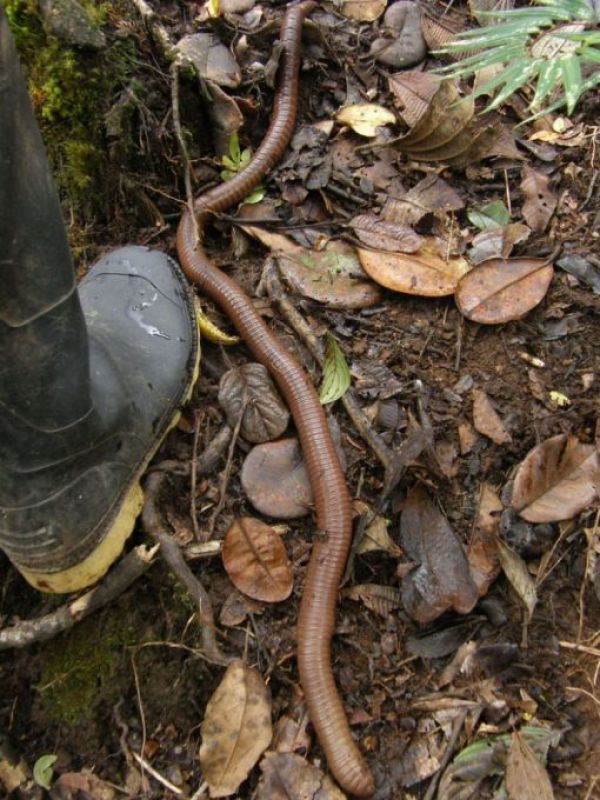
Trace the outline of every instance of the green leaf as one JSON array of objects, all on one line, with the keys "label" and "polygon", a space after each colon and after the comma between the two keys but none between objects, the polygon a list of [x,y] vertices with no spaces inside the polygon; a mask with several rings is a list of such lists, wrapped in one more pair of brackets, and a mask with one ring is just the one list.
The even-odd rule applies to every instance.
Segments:
[{"label": "green leaf", "polygon": [[540,68],[535,93],[530,105],[532,109],[537,108],[541,105],[542,101],[549,95],[556,85],[560,69],[557,59],[544,62]]},{"label": "green leaf", "polygon": [[209,17],[215,19],[219,17],[221,12],[220,11],[220,5],[219,0],[209,0],[207,5],[207,9]]},{"label": "green leaf", "polygon": [[538,66],[537,61],[525,67],[520,62],[514,67],[507,69],[505,73],[506,83],[504,87],[487,107],[486,110],[489,111],[499,107],[510,95],[514,93],[526,83]]},{"label": "green leaf", "polygon": [[231,180],[237,173],[237,171],[226,170],[222,170],[220,174],[221,179],[225,182]]},{"label": "green leaf", "polygon": [[251,160],[252,152],[250,148],[246,148],[240,153],[239,164],[240,169],[246,166],[249,162]]},{"label": "green leaf", "polygon": [[570,115],[575,107],[583,89],[583,80],[580,62],[576,55],[569,55],[571,56],[559,58],[559,63],[564,87],[567,107],[567,111]]},{"label": "green leaf", "polygon": [[266,188],[263,186],[259,186],[252,191],[244,200],[244,204],[256,204],[260,202],[264,199],[266,192]]},{"label": "green leaf", "polygon": [[323,405],[334,402],[345,394],[349,387],[351,382],[351,374],[343,353],[335,338],[330,334],[326,334],[326,346],[325,359],[323,369],[323,376],[319,394],[320,400]]},{"label": "green leaf", "polygon": [[[473,96],[476,98],[484,94],[492,94],[495,89],[505,84],[512,79],[511,76],[518,76],[527,69],[527,61],[524,59],[515,60],[512,67],[504,70],[500,73],[494,76],[478,87]],[[519,82],[518,86],[522,85]]]},{"label": "green leaf", "polygon": [[237,171],[238,167],[238,163],[228,156],[227,155],[223,155],[221,160],[223,165],[229,170],[233,172]]},{"label": "green leaf", "polygon": [[237,132],[233,132],[230,137],[229,148],[229,153],[232,160],[237,166],[240,161],[240,152],[239,137]]},{"label": "green leaf", "polygon": [[35,783],[46,790],[50,789],[54,771],[53,767],[56,762],[58,757],[52,754],[47,754],[38,758],[34,764],[33,769],[33,776]]},{"label": "green leaf", "polygon": [[478,209],[471,209],[467,211],[467,216],[471,223],[482,231],[502,227],[508,224],[510,220],[510,214],[503,201],[497,200],[485,205]]}]

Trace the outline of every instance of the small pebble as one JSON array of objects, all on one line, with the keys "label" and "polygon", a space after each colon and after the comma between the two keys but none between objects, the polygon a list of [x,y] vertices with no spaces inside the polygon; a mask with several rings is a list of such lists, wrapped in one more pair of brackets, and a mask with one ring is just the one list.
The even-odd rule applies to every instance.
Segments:
[{"label": "small pebble", "polygon": [[371,46],[370,53],[380,62],[396,68],[405,68],[418,63],[424,59],[427,51],[426,44],[421,29],[421,13],[418,5],[410,0],[400,0],[388,8],[383,19],[383,25],[388,35],[374,40]]}]

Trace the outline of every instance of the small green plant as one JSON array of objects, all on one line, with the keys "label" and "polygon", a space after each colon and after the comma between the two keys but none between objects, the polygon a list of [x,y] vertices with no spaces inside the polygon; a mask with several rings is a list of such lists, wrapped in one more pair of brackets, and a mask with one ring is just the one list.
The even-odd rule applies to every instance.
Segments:
[{"label": "small green plant", "polygon": [[[485,111],[497,108],[510,96],[529,83],[536,85],[529,107],[535,117],[566,105],[567,113],[572,113],[581,95],[600,84],[600,31],[595,30],[598,21],[590,0],[533,0],[537,5],[517,9],[480,12],[481,16],[490,20],[491,24],[461,33],[438,52],[455,56],[467,55],[460,61],[438,71],[446,77],[455,78],[480,72],[484,68],[496,68],[495,74],[474,89],[473,97],[497,93]],[[542,108],[543,102],[551,102],[548,107]]]},{"label": "small green plant", "polygon": [[[229,154],[222,156],[221,163],[225,167],[220,174],[223,181],[227,181],[233,178],[237,174],[243,171],[250,161],[252,156],[252,152],[249,147],[241,150],[237,131],[230,136],[229,150]],[[266,191],[265,187],[261,185],[255,188],[243,201],[248,204],[254,204],[258,203],[264,198]]]}]

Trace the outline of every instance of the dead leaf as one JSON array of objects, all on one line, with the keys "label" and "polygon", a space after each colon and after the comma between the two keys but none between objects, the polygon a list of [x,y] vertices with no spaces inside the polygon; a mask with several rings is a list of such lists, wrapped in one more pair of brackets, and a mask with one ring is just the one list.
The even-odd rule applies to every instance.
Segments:
[{"label": "dead leaf", "polygon": [[516,731],[512,735],[511,743],[506,765],[506,784],[509,800],[555,800],[551,782],[546,770],[526,740],[520,732]]},{"label": "dead leaf", "polygon": [[287,598],[291,593],[293,586],[293,574],[286,550],[280,536],[271,527],[257,519],[250,517],[237,517],[228,530],[223,542],[222,553],[223,563],[230,579],[237,589],[252,598],[268,602],[278,602]]},{"label": "dead leaf", "polygon": [[363,243],[376,250],[410,253],[417,251],[423,243],[423,238],[408,226],[387,221],[374,214],[362,214],[354,217],[349,223],[357,236]]},{"label": "dead leaf", "polygon": [[521,601],[527,610],[529,619],[531,619],[534,610],[537,603],[537,594],[534,582],[523,559],[500,539],[498,539],[498,552],[503,571]]},{"label": "dead leaf", "polygon": [[497,324],[522,318],[525,314],[541,302],[547,291],[553,276],[553,265],[544,259],[521,258],[508,260],[494,259],[481,263],[461,278],[455,293],[455,299],[460,312],[468,319],[483,324]]},{"label": "dead leaf", "polygon": [[415,225],[427,214],[432,213],[438,217],[444,217],[448,212],[461,210],[465,205],[463,200],[453,187],[436,175],[428,175],[413,187],[400,199],[391,199],[386,202],[383,215],[386,221],[409,226]]},{"label": "dead leaf", "polygon": [[228,668],[221,682],[207,704],[205,716],[201,726],[202,740],[199,755],[204,779],[208,784],[211,797],[218,798],[228,796],[236,792],[271,741],[272,733],[270,696],[262,677],[258,671],[245,665],[242,660],[235,660]]},{"label": "dead leaf", "polygon": [[197,71],[200,78],[205,79],[227,88],[237,88],[241,82],[241,71],[229,48],[220,42],[217,36],[210,33],[194,33],[183,37],[175,46],[175,50],[179,59],[191,62]]},{"label": "dead leaf", "polygon": [[467,552],[467,556],[473,580],[478,589],[480,597],[484,597],[489,588],[500,572],[500,560],[498,550],[497,537],[501,513],[504,507],[498,495],[489,484],[484,483],[481,488],[479,502],[473,526],[473,531]]},{"label": "dead leaf", "polygon": [[278,392],[266,368],[260,363],[247,363],[229,370],[222,376],[219,387],[219,402],[227,416],[228,423],[233,429],[237,425],[240,414],[243,414],[240,433],[248,442],[261,443],[275,439],[283,433],[288,426],[290,415],[287,407]]},{"label": "dead leaf", "polygon": [[[381,515],[377,514],[367,526],[356,550],[357,553],[362,554],[375,551],[382,551],[394,556],[398,556],[401,551],[389,535],[388,528],[388,521]],[[360,500],[354,500],[352,504],[354,513],[358,515],[367,514],[373,514],[367,504]]]},{"label": "dead leaf", "polygon": [[355,132],[362,136],[370,138],[376,137],[380,128],[388,124],[394,124],[396,121],[395,115],[383,106],[371,103],[359,103],[342,108],[336,115],[336,121],[351,128]]},{"label": "dead leaf", "polygon": [[471,425],[467,422],[463,422],[458,425],[458,432],[461,455],[466,455],[472,451],[477,441],[477,434]]},{"label": "dead leaf", "polygon": [[263,774],[257,788],[256,800],[345,800],[345,796],[329,777],[324,775],[318,768],[299,756],[291,753],[274,753],[270,752],[265,755],[260,765]]},{"label": "dead leaf", "polygon": [[342,0],[340,9],[342,14],[347,18],[362,22],[372,22],[379,18],[383,14],[388,0]]},{"label": "dead leaf", "polygon": [[402,597],[404,608],[418,623],[429,623],[451,607],[460,613],[467,613],[471,611],[478,599],[478,591],[471,577],[464,548],[446,519],[433,503],[425,490],[418,486],[409,491],[401,518],[401,544],[410,559],[418,565],[402,580]]},{"label": "dead leaf", "polygon": [[439,256],[433,237],[427,237],[423,245],[418,252],[411,254],[376,252],[359,249],[358,254],[365,272],[379,284],[395,291],[415,295],[433,297],[447,296],[454,292],[461,278],[470,267],[464,258],[451,256],[446,259]]},{"label": "dead leaf", "polygon": [[50,795],[51,800],[80,800],[80,798],[91,798],[95,800],[115,800],[117,793],[113,787],[89,771],[85,770],[81,772],[67,772],[60,775],[54,783]]},{"label": "dead leaf", "polygon": [[219,623],[226,627],[233,627],[241,624],[247,619],[250,614],[259,614],[263,612],[265,607],[259,602],[251,598],[244,595],[235,588],[229,593],[220,609],[219,616]]},{"label": "dead leaf", "polygon": [[544,232],[557,206],[557,199],[550,187],[550,178],[526,165],[523,167],[522,174],[521,188],[525,201],[522,208],[522,214],[529,227],[536,232]]},{"label": "dead leaf", "polygon": [[546,440],[531,450],[519,466],[515,476],[511,505],[526,521],[537,523],[570,519],[598,499],[597,485],[600,475],[600,454],[594,445],[581,443],[576,437],[560,434]]},{"label": "dead leaf", "polygon": [[507,432],[501,419],[493,407],[486,393],[479,389],[473,389],[473,420],[475,429],[480,433],[493,441],[496,445],[502,445],[512,441],[510,434]]},{"label": "dead leaf", "polygon": [[528,226],[521,223],[510,223],[501,227],[485,230],[474,236],[469,253],[469,261],[475,265],[494,258],[507,259],[516,244],[527,240],[531,234],[531,230]]},{"label": "dead leaf", "polygon": [[300,246],[280,234],[266,231],[254,226],[244,225],[243,229],[277,254],[279,267],[286,281],[293,291],[334,308],[346,309],[370,307],[380,302],[381,294],[379,287],[369,281],[352,246],[340,241],[329,242],[321,251],[314,251]]},{"label": "dead leaf", "polygon": [[374,584],[358,584],[343,592],[344,597],[363,602],[368,609],[384,617],[390,616],[391,613],[401,605],[401,596],[399,590],[393,587]]}]

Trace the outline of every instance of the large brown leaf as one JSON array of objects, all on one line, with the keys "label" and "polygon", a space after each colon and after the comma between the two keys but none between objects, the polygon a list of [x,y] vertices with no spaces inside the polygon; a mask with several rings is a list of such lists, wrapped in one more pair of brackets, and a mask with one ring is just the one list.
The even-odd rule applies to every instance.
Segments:
[{"label": "large brown leaf", "polygon": [[482,324],[497,324],[521,318],[544,298],[553,275],[553,265],[544,259],[521,258],[508,260],[494,259],[481,263],[461,278],[455,293],[456,302],[461,313],[469,319]]},{"label": "large brown leaf", "polygon": [[401,519],[401,544],[410,559],[419,565],[402,580],[402,598],[405,609],[417,622],[424,623],[430,622],[452,607],[461,614],[471,611],[478,599],[478,591],[472,579],[464,548],[446,519],[440,512],[423,488],[415,487],[409,491]]},{"label": "large brown leaf", "polygon": [[257,600],[277,602],[287,598],[291,593],[293,586],[293,573],[281,537],[269,526],[257,519],[250,517],[238,517],[229,528],[223,542],[222,557],[225,568],[232,582],[238,590]]},{"label": "large brown leaf", "polygon": [[467,262],[461,257],[450,257],[445,259],[438,255],[433,239],[428,238],[418,252],[412,254],[377,252],[359,249],[358,253],[365,272],[378,283],[392,290],[413,295],[436,297],[447,296],[454,292],[461,278],[469,268]]},{"label": "large brown leaf", "polygon": [[240,659],[229,666],[221,682],[208,703],[202,726],[202,742],[199,755],[204,779],[208,784],[211,798],[225,797],[235,793],[272,739],[271,706],[269,693],[259,672],[245,665]]},{"label": "large brown leaf", "polygon": [[600,454],[594,445],[581,443],[576,437],[560,434],[544,441],[529,452],[518,468],[515,476],[512,495],[512,507],[527,521],[538,523],[569,519],[598,499],[597,488],[600,477]]}]

